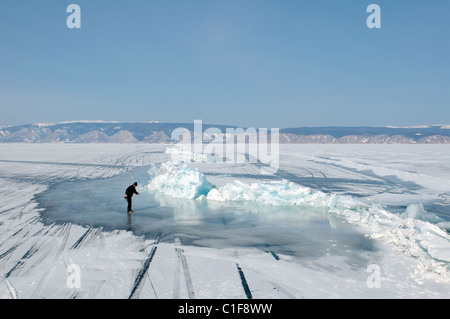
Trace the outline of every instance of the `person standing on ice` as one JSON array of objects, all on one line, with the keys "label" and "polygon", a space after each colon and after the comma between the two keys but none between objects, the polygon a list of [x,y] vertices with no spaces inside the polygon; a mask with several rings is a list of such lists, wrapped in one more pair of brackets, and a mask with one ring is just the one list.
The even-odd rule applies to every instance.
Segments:
[{"label": "person standing on ice", "polygon": [[128,203],[128,207],[127,210],[129,214],[133,213],[132,206],[132,198],[134,194],[140,195],[141,194],[136,191],[136,188],[138,184],[136,181],[135,183],[127,188],[125,192],[125,199]]}]

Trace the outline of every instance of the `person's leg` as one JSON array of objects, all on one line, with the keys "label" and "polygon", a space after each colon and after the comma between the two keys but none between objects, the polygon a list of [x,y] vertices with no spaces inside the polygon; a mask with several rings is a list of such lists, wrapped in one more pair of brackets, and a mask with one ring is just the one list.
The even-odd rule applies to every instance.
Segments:
[{"label": "person's leg", "polygon": [[127,207],[128,212],[132,211],[132,200],[129,196],[129,198],[127,198],[128,204],[128,209]]}]

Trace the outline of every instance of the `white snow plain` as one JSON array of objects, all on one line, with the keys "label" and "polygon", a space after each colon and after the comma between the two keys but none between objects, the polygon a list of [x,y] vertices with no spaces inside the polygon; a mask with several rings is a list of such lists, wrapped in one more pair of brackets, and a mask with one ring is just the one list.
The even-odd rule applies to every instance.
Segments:
[{"label": "white snow plain", "polygon": [[[244,273],[252,298],[450,298],[450,237],[446,229],[449,219],[423,208],[448,204],[450,186],[450,147],[443,145],[280,145],[280,170],[273,176],[261,176],[256,165],[209,163],[201,158],[187,164],[173,163],[165,145],[31,144],[0,144],[0,298],[248,298],[240,277]],[[148,178],[149,192],[178,198],[176,210],[181,211],[174,223],[192,222],[196,202],[206,202],[210,208],[230,201],[246,207],[255,220],[264,219],[262,233],[242,233],[228,229],[223,232],[231,237],[248,236],[267,244],[266,250],[256,245],[234,245],[232,240],[217,246],[211,238],[204,238],[193,245],[187,244],[178,238],[167,240],[157,236],[150,238],[119,228],[113,230],[72,221],[47,223],[41,215],[46,208],[39,205],[37,198],[60,182],[76,183],[80,180],[106,179],[151,165]],[[330,229],[343,229],[365,244],[370,243],[371,249],[358,249],[354,242],[346,242],[337,237],[323,237],[323,254],[314,254],[315,246],[296,250],[302,256],[271,250],[269,239],[261,234],[270,234],[272,221],[284,218],[287,224],[294,222],[304,225],[297,230],[289,225],[276,226],[298,235],[315,233],[314,219],[326,220]],[[314,213],[305,216],[277,215],[278,207],[299,207]],[[74,275],[78,275],[79,285],[73,285]],[[296,245],[301,247],[309,244],[299,241]],[[74,273],[72,265],[76,265],[80,271]],[[395,205],[398,213],[389,211]],[[319,231],[315,240],[322,239]]]}]

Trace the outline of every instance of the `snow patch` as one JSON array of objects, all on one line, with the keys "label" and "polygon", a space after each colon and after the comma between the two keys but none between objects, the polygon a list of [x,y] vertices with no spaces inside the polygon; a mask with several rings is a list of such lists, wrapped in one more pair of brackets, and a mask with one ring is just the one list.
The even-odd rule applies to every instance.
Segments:
[{"label": "snow patch", "polygon": [[450,203],[450,193],[443,193],[438,196],[438,197],[444,201],[445,202],[446,202]]},{"label": "snow patch", "polygon": [[177,163],[192,163],[190,162],[199,163],[203,163],[212,162],[211,158],[206,154],[199,154],[191,151],[185,147],[176,145],[178,146],[176,146],[167,148],[165,152],[166,154],[170,154],[172,162]]}]

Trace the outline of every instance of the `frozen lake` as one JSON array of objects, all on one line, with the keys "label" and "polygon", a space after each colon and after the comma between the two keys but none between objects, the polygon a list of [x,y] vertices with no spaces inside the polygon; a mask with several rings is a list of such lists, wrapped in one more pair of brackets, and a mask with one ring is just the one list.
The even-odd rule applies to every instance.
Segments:
[{"label": "frozen lake", "polygon": [[[140,297],[145,298],[244,298],[249,296],[242,286],[239,271],[244,273],[254,298],[415,297],[449,297],[450,237],[448,233],[450,217],[450,151],[448,146],[426,145],[401,146],[377,145],[281,145],[280,170],[273,175],[262,176],[254,165],[237,165],[197,162],[188,164],[188,168],[176,167],[165,178],[183,178],[183,174],[197,174],[210,182],[215,191],[195,198],[174,198],[172,190],[159,191],[148,187],[161,173],[158,169],[170,159],[165,145],[7,145],[0,145],[0,191],[2,199],[0,213],[0,273],[3,283],[0,287],[0,297],[35,298],[51,297],[62,298]],[[68,264],[81,265],[82,287],[74,290],[66,285]],[[127,216],[123,190],[136,180],[141,196],[133,196],[134,215]],[[381,268],[381,287],[373,288],[367,282],[371,264]],[[231,190],[235,199],[222,200]],[[221,270],[219,278],[211,269]],[[147,276],[142,278],[143,266]]]},{"label": "frozen lake", "polygon": [[[141,185],[146,185],[150,179],[147,168],[140,168],[126,174],[106,179],[64,182],[51,187],[49,191],[37,197],[37,201],[43,209],[42,213],[43,221],[47,224],[69,222],[86,226],[102,227],[106,231],[121,229],[132,231],[136,235],[151,239],[159,238],[161,242],[173,243],[177,238],[187,245],[214,248],[256,248],[270,253],[277,259],[280,254],[308,260],[330,253],[329,242],[337,242],[344,247],[352,247],[352,250],[335,248],[332,253],[347,256],[349,263],[365,265],[363,261],[358,261],[361,252],[374,251],[374,245],[367,237],[348,225],[343,218],[329,214],[325,208],[306,208],[283,206],[279,207],[245,202],[214,202],[203,200],[172,198],[161,193],[148,191],[141,186],[141,196],[133,196],[134,214],[130,216],[126,212],[126,203],[123,199],[124,188],[136,180]],[[230,174],[232,178],[241,179],[245,177],[238,174]]]}]

